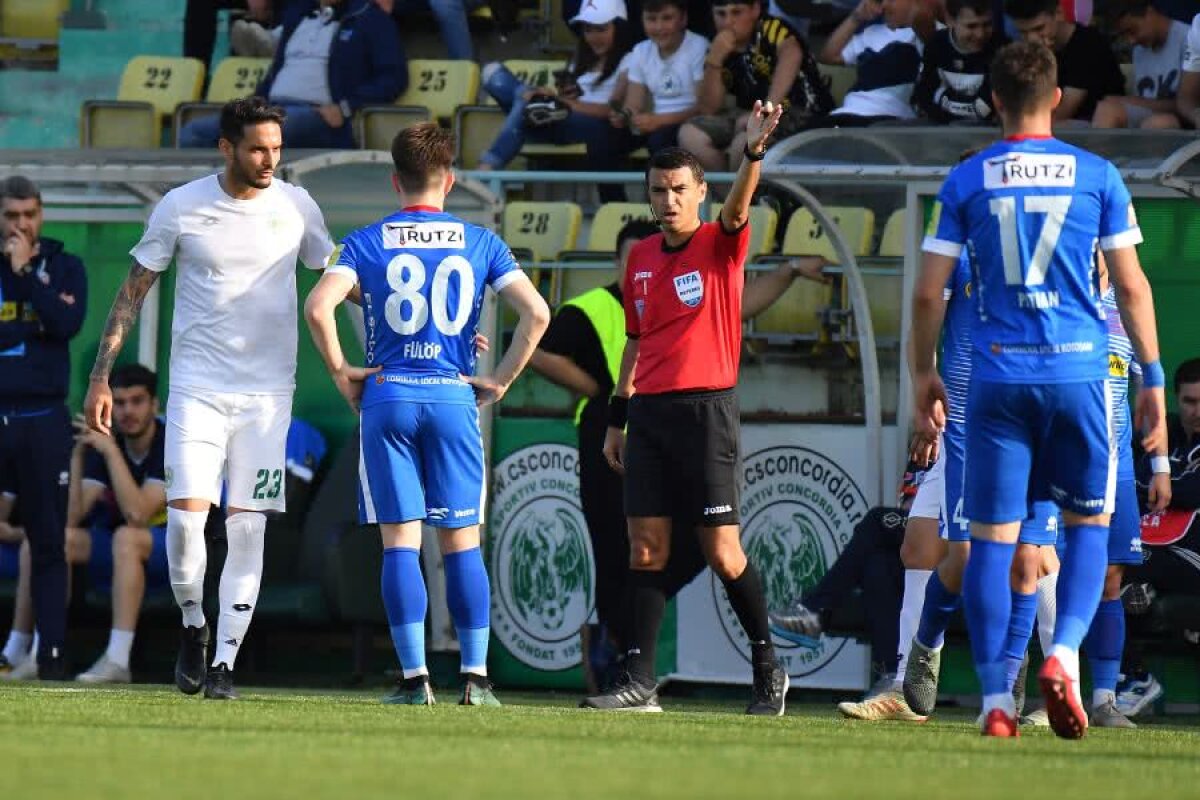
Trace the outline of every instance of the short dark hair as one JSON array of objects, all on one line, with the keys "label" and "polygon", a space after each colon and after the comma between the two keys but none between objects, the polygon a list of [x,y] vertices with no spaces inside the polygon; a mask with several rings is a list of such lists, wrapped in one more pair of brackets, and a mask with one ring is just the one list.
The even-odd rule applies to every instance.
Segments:
[{"label": "short dark hair", "polygon": [[431,122],[410,125],[398,132],[394,138],[391,149],[395,173],[402,188],[407,192],[419,192],[428,188],[437,174],[449,171],[453,167],[455,139],[451,131]]},{"label": "short dark hair", "polygon": [[1182,385],[1200,382],[1200,358],[1192,358],[1181,363],[1176,370],[1174,374],[1174,389],[1177,394]]},{"label": "short dark hair", "polygon": [[222,107],[220,117],[220,137],[236,145],[244,138],[246,126],[270,122],[283,126],[287,114],[282,108],[270,104],[265,98],[255,96],[229,101]]},{"label": "short dark hair", "polygon": [[1055,15],[1060,8],[1059,0],[1005,0],[1004,10],[1006,15],[1016,20],[1028,20],[1043,14]]},{"label": "short dark hair", "polygon": [[1057,85],[1057,65],[1054,53],[1042,43],[1030,41],[1017,41],[1004,46],[997,53],[991,65],[990,76],[992,89],[1000,103],[1007,112],[1018,114],[1027,113],[1052,97]]},{"label": "short dark hair", "polygon": [[688,12],[688,5],[687,0],[645,0],[642,4],[642,12],[648,12],[657,13],[669,6],[674,6],[685,14]]},{"label": "short dark hair", "polygon": [[651,169],[675,170],[673,169],[690,168],[696,183],[704,181],[704,168],[700,161],[688,150],[678,147],[667,147],[654,153],[647,162],[645,176],[648,184]]},{"label": "short dark hair", "polygon": [[141,364],[135,363],[128,363],[114,369],[110,377],[109,383],[111,389],[141,387],[145,388],[152,398],[157,396],[157,376],[155,372]]},{"label": "short dark hair", "polygon": [[1153,0],[1108,0],[1104,10],[1106,19],[1109,25],[1113,25],[1123,18],[1128,16],[1143,17],[1154,7]]},{"label": "short dark hair", "polygon": [[26,177],[19,175],[14,175],[0,182],[0,200],[8,199],[23,200],[33,199],[37,201],[38,205],[42,205],[42,199],[40,191],[34,182]]},{"label": "short dark hair", "polygon": [[621,228],[617,236],[616,251],[618,255],[627,241],[639,241],[660,231],[659,225],[647,219],[632,219]]},{"label": "short dark hair", "polygon": [[946,10],[950,18],[955,18],[965,9],[969,9],[979,16],[992,16],[993,10],[993,5],[992,0],[946,0]]}]

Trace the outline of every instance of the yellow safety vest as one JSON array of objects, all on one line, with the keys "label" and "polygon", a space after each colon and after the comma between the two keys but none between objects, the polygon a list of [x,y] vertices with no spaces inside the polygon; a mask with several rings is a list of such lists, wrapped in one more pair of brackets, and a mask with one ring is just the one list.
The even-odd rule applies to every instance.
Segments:
[{"label": "yellow safety vest", "polygon": [[[590,290],[565,302],[564,306],[574,306],[581,310],[593,325],[601,344],[612,383],[616,383],[626,340],[625,317],[624,308],[607,288],[599,287]],[[590,398],[581,398],[577,404],[574,417],[574,424],[579,425],[584,405]]]}]

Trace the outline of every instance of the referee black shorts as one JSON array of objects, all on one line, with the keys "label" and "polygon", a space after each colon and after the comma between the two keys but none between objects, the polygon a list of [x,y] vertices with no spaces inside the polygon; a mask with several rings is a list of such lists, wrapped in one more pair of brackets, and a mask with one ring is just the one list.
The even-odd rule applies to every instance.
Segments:
[{"label": "referee black shorts", "polygon": [[629,404],[625,458],[625,512],[629,517],[671,517],[697,526],[710,527],[739,524],[740,413],[735,390],[677,392],[654,395],[634,395]]}]

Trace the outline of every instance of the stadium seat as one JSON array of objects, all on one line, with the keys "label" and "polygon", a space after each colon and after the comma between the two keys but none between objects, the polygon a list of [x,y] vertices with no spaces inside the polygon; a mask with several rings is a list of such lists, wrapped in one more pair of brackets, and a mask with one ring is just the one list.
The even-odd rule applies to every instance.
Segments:
[{"label": "stadium seat", "polygon": [[394,106],[372,105],[361,108],[355,118],[356,138],[360,149],[390,151],[392,142],[399,131],[413,124],[430,121],[431,115],[429,109],[423,106]]},{"label": "stadium seat", "polygon": [[617,237],[622,227],[631,220],[636,219],[654,220],[648,203],[614,202],[601,205],[593,217],[588,242],[588,250],[593,251],[615,252]]},{"label": "stadium seat", "polygon": [[560,59],[543,60],[525,59],[508,59],[502,63],[520,82],[533,87],[546,87],[554,85],[554,72],[565,69],[567,64]]},{"label": "stadium seat", "polygon": [[[197,59],[142,55],[130,59],[123,72],[116,101],[91,100],[85,102],[81,116],[81,143],[83,147],[122,146],[128,145],[100,145],[101,141],[119,141],[125,138],[118,132],[111,131],[101,132],[98,126],[111,124],[116,120],[140,120],[143,109],[134,109],[130,104],[144,107],[147,103],[156,111],[152,116],[152,132],[142,131],[130,132],[128,138],[139,140],[146,135],[150,135],[151,147],[157,147],[161,139],[161,118],[172,115],[179,104],[199,100],[205,73],[204,65]],[[115,114],[97,114],[101,109],[119,112]],[[119,113],[122,108],[131,112],[126,115]]]},{"label": "stadium seat", "polygon": [[[776,337],[816,339],[821,335],[821,312],[832,304],[832,291],[830,286],[806,280],[795,280],[774,303],[752,320],[753,334],[772,338]],[[777,257],[769,260],[774,261],[783,257]],[[756,276],[747,279],[755,280]]]},{"label": "stadium seat", "polygon": [[396,105],[407,106],[423,106],[429,109],[432,115],[439,120],[448,121],[454,118],[456,107],[474,103],[478,94],[480,77],[478,64],[472,61],[421,59],[413,59],[408,62],[409,80],[408,89],[396,100]]},{"label": "stadium seat", "polygon": [[899,273],[892,274],[866,273],[862,276],[867,294],[874,334],[878,342],[898,342],[900,337],[902,312],[901,305],[903,301],[903,276]]},{"label": "stadium seat", "polygon": [[906,218],[903,208],[893,212],[886,221],[879,246],[878,255],[882,257],[903,257],[905,232],[904,227]]},{"label": "stadium seat", "polygon": [[149,102],[103,102],[91,101],[85,103],[81,114],[80,127],[80,140],[83,147],[111,149],[147,149],[158,148],[161,143],[161,123],[157,109]]},{"label": "stadium seat", "polygon": [[[802,208],[794,212],[788,224],[782,248],[783,253],[789,255],[821,255],[833,262],[837,260],[831,241],[809,209]],[[874,234],[875,221],[873,212],[868,209],[856,207],[831,207],[824,209],[839,228],[847,245],[856,257],[869,254]]]},{"label": "stadium seat", "polygon": [[[750,207],[750,219],[751,233],[749,251],[749,258],[753,260],[759,256],[770,254],[774,248],[775,236],[778,220],[778,214],[774,209],[763,205],[755,205]],[[724,203],[713,203],[710,208],[709,220],[717,220]]]},{"label": "stadium seat", "polygon": [[512,247],[528,249],[537,261],[554,259],[560,252],[573,248],[577,239],[582,217],[581,209],[577,204],[568,202],[534,202],[517,201],[506,204],[503,214],[504,241]]},{"label": "stadium seat", "polygon": [[841,107],[845,97],[857,78],[857,69],[853,66],[837,66],[821,64],[818,69],[833,97],[835,108]]},{"label": "stadium seat", "polygon": [[70,8],[70,0],[1,0],[0,5],[0,37],[7,39],[19,39],[57,41],[60,29],[60,16]]},{"label": "stadium seat", "polygon": [[214,70],[204,102],[182,102],[175,108],[173,127],[177,147],[179,133],[185,124],[197,119],[218,114],[224,103],[252,95],[265,76],[270,67],[271,60],[263,58],[229,57],[222,60]]},{"label": "stadium seat", "polygon": [[497,106],[465,105],[457,108],[454,114],[454,128],[456,135],[456,164],[458,168],[468,170],[476,168],[479,163],[479,157],[490,145],[501,128],[506,114]]},{"label": "stadium seat", "polygon": [[572,251],[559,254],[558,259],[567,263],[575,261],[615,265],[605,269],[593,268],[564,268],[556,271],[552,297],[557,304],[579,295],[591,289],[607,285],[617,279],[615,264],[615,252]]}]

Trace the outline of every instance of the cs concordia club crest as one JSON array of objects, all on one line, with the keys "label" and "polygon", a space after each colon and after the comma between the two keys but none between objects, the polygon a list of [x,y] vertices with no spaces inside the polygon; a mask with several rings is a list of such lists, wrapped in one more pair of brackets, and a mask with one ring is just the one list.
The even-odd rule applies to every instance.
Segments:
[{"label": "cs concordia club crest", "polygon": [[[748,559],[757,567],[764,585],[768,608],[782,608],[816,584],[836,559],[869,508],[864,496],[847,472],[822,454],[804,447],[767,447],[744,458],[741,502],[742,540]],[[818,672],[842,650],[846,640],[826,637],[797,644],[775,637],[774,644],[790,675],[799,677]],[[713,575],[712,590],[721,624],[733,647],[744,657],[749,658],[749,643],[718,579]]]},{"label": "cs concordia club crest", "polygon": [[516,658],[532,668],[548,671],[567,669],[581,663],[580,628],[592,614],[594,569],[592,552],[579,501],[578,455],[575,448],[556,444],[538,444],[515,451],[497,465],[494,472],[492,510],[489,533],[492,598],[493,632]]}]

